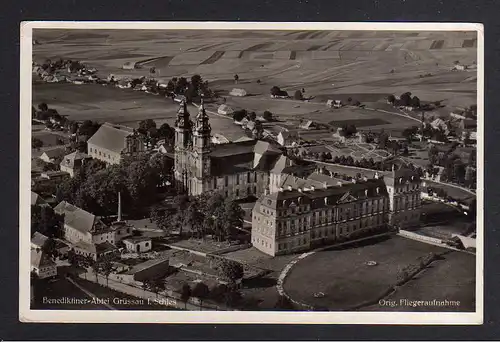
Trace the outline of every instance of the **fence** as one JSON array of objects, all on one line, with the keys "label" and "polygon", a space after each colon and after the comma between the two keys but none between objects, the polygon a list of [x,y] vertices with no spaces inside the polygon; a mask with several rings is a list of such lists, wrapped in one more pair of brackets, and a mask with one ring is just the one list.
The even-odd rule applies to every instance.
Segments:
[{"label": "fence", "polygon": [[181,295],[173,291],[166,291],[168,294],[159,293],[157,294],[137,286],[120,282],[115,280],[110,276],[107,281],[104,276],[99,274],[96,280],[96,275],[88,273],[86,274],[80,274],[79,277],[88,281],[96,282],[113,290],[119,292],[135,297],[147,300],[149,302],[176,308],[181,309],[201,311],[200,310],[218,311],[223,310],[233,310],[226,306],[213,303],[210,301],[200,301],[200,299],[193,297],[189,298],[187,302],[181,300]]}]

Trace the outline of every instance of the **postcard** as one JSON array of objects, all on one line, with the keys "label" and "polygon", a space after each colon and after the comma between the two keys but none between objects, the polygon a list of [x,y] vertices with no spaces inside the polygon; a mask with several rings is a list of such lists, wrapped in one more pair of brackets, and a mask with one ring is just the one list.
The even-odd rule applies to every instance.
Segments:
[{"label": "postcard", "polygon": [[445,324],[450,325],[483,324],[483,258],[484,44],[482,24],[465,23],[322,23],[190,22],[33,22],[21,23],[20,124],[19,317],[22,322],[181,323]]}]

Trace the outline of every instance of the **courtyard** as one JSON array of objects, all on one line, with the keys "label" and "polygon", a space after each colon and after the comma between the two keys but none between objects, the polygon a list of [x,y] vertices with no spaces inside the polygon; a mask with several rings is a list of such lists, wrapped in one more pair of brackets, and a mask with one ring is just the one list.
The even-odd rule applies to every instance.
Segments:
[{"label": "courtyard", "polygon": [[372,306],[381,298],[390,294],[392,287],[396,284],[399,271],[410,264],[415,264],[418,258],[433,252],[437,254],[444,253],[442,260],[435,261],[425,270],[400,288],[390,296],[412,299],[417,298],[429,300],[443,298],[460,301],[462,305],[454,310],[470,310],[474,301],[475,258],[471,255],[447,250],[443,248],[396,236],[340,248],[331,248],[312,255],[298,262],[291,270],[284,283],[284,289],[291,298],[306,305],[333,310],[362,310],[370,305],[371,310],[382,310],[387,307]]}]

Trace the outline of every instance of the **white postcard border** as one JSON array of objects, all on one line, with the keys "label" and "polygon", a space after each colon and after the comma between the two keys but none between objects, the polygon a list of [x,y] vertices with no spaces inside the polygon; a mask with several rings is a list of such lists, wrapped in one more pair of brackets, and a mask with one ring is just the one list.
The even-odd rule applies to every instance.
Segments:
[{"label": "white postcard border", "polygon": [[25,138],[31,135],[31,108],[32,78],[31,68],[32,56],[32,29],[131,29],[198,30],[361,30],[394,31],[476,31],[478,44],[477,71],[477,106],[479,111],[477,133],[478,138],[477,153],[477,164],[484,167],[484,29],[482,24],[472,23],[359,23],[345,22],[341,23],[317,22],[281,22],[277,23],[259,22],[131,22],[127,21],[105,22],[46,21],[21,22],[20,43],[20,158],[19,240],[19,319],[23,322],[96,323],[258,323],[269,324],[273,323],[292,324],[350,324],[461,325],[483,324],[484,292],[484,215],[483,211],[484,169],[477,173],[477,240],[476,269],[476,312],[471,313],[433,312],[418,313],[414,312],[312,312],[296,311],[292,312],[244,311],[138,311],[132,310],[120,311],[84,310],[30,310],[30,255],[29,251],[30,239],[30,170],[31,150],[30,139]]}]

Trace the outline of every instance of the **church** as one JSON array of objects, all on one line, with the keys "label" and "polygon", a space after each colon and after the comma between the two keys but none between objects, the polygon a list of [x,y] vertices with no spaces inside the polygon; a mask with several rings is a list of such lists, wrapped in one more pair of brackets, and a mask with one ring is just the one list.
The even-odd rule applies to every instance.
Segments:
[{"label": "church", "polygon": [[[186,102],[182,100],[175,123],[175,147],[174,176],[178,189],[184,191],[190,195],[196,196],[208,191],[219,191],[226,197],[237,199],[252,196],[259,197],[269,189],[270,179],[279,178],[287,167],[294,173],[293,167],[296,163],[284,155],[282,150],[269,142],[253,139],[223,144],[211,144],[211,128],[203,101],[198,109],[198,113],[193,121],[190,116]],[[295,171],[300,172],[300,168]]]}]

